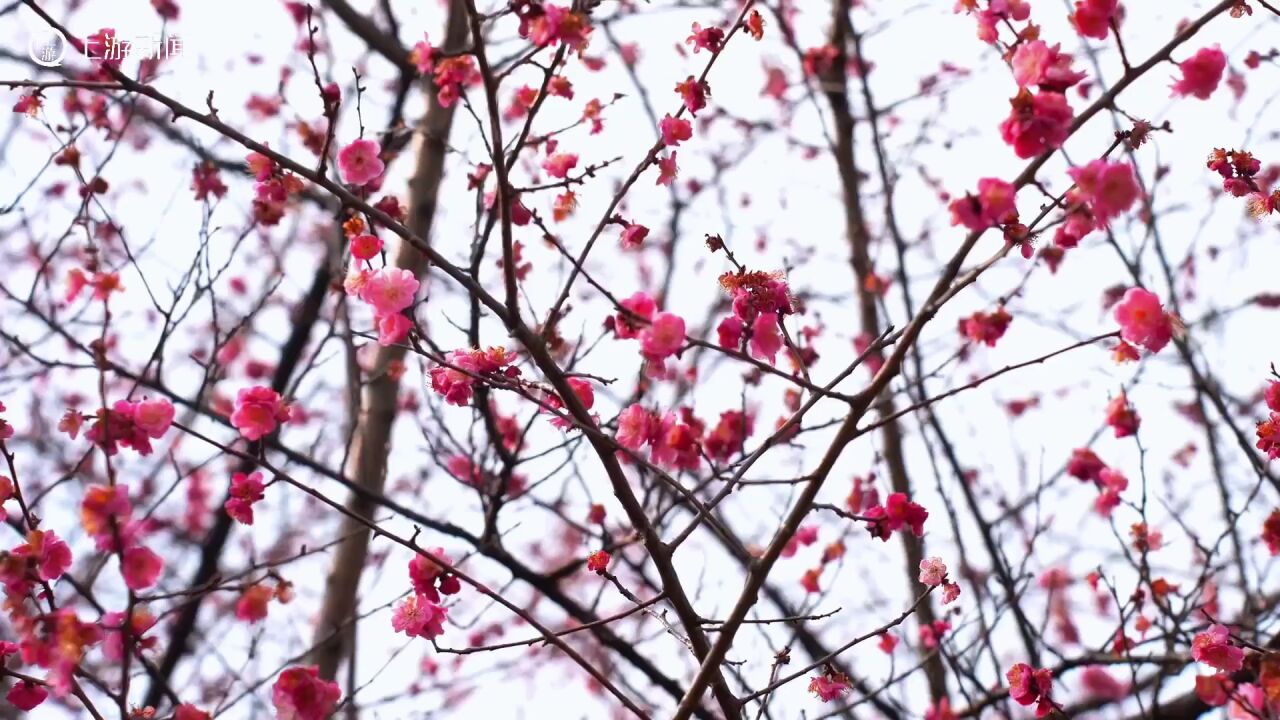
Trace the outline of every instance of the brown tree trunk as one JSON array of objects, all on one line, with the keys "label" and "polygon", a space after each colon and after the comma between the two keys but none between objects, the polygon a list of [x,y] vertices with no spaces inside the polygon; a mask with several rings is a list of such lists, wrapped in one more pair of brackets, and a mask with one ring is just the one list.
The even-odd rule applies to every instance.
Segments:
[{"label": "brown tree trunk", "polygon": [[[368,552],[370,532],[353,519],[346,516],[336,536],[348,538],[336,548],[315,633],[311,662],[318,666],[322,678],[333,680],[342,659],[347,656],[354,641],[354,623],[359,583]],[[351,446],[349,475],[373,495],[381,494],[385,481],[391,431],[397,414],[399,381],[385,372],[389,365],[405,358],[404,346],[379,347],[372,367],[361,414]],[[414,174],[409,183],[408,227],[416,236],[429,239],[443,173],[448,138],[454,117],[454,107],[445,108],[437,103],[429,85],[424,82],[424,88],[431,97],[422,129],[425,135],[418,152]],[[459,2],[451,4],[443,48],[457,48],[466,41],[466,15]],[[421,252],[408,243],[400,243],[394,261],[396,267],[408,269],[421,278],[427,270],[427,260]],[[374,506],[367,496],[351,495],[346,508],[360,517],[369,518]]]},{"label": "brown tree trunk", "polygon": [[[846,227],[857,294],[862,333],[872,340],[881,334],[875,294],[869,289],[866,281],[871,271],[869,247],[870,238],[862,206],[859,171],[856,166],[854,150],[854,121],[849,105],[847,85],[848,5],[844,0],[834,0],[833,5],[832,45],[838,50],[831,69],[822,76],[823,89],[832,109],[835,128],[834,153],[841,184]],[[903,453],[903,438],[900,425],[892,419],[882,427],[883,453],[892,491],[910,496],[912,491]],[[922,540],[909,532],[901,532],[905,553],[905,572],[910,596],[918,590],[917,581],[918,567],[924,556]],[[926,657],[924,669],[934,701],[947,697],[946,668],[939,652]],[[875,401],[874,408],[881,417],[890,418],[897,412],[891,395],[885,393]],[[930,597],[919,605],[917,616],[921,625],[933,623],[937,617]]]}]

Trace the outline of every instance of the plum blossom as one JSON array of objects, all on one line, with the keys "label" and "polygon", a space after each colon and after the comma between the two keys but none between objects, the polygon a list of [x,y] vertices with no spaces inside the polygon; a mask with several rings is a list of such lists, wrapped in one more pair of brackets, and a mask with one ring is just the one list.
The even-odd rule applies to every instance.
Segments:
[{"label": "plum blossom", "polygon": [[750,349],[752,356],[773,364],[777,352],[782,349],[784,343],[777,316],[772,312],[765,312],[758,315],[753,323],[750,344]]},{"label": "plum blossom", "polygon": [[290,409],[275,390],[264,386],[256,386],[239,390],[236,397],[234,411],[230,419],[231,423],[247,440],[256,441],[275,431],[279,424],[288,421],[290,417]]},{"label": "plum blossom", "polygon": [[868,530],[872,536],[887,541],[891,533],[907,526],[916,537],[923,536],[923,527],[929,512],[921,506],[907,499],[904,493],[892,493],[886,499],[884,505],[875,505],[864,511],[863,515],[868,521]]},{"label": "plum blossom", "polygon": [[338,154],[338,163],[339,171],[345,183],[355,186],[362,186],[370,183],[380,178],[385,170],[385,164],[379,156],[380,149],[377,142],[367,139],[359,139],[352,142],[340,150]]},{"label": "plum blossom", "polygon": [[1052,688],[1052,673],[1046,669],[1034,669],[1026,663],[1017,663],[1010,668],[1006,675],[1009,685],[1009,694],[1011,699],[1023,706],[1036,705],[1035,717],[1044,717],[1053,712],[1054,704],[1050,697]]},{"label": "plum blossom", "polygon": [[554,153],[545,159],[542,164],[543,169],[552,177],[562,179],[566,178],[571,170],[577,166],[578,160],[578,155],[571,153]]},{"label": "plum blossom", "polygon": [[1020,158],[1027,159],[1060,147],[1067,137],[1074,114],[1064,95],[1054,92],[1042,91],[1033,95],[1024,88],[1010,102],[1012,107],[1010,116],[1001,123],[1000,130],[1004,141],[1013,147],[1016,155]]},{"label": "plum blossom", "polygon": [[1197,634],[1193,639],[1191,651],[1193,659],[1227,673],[1235,672],[1243,668],[1244,653],[1242,649],[1231,644],[1228,628],[1220,624],[1214,624],[1207,631]]},{"label": "plum blossom", "polygon": [[1136,411],[1129,402],[1125,394],[1122,392],[1109,402],[1106,411],[1106,422],[1114,431],[1117,438],[1132,436],[1137,432],[1140,424],[1140,419]]},{"label": "plum blossom", "polygon": [[14,683],[6,695],[8,702],[21,711],[28,712],[43,703],[47,698],[49,693],[43,685],[27,680],[21,680]]},{"label": "plum blossom", "polygon": [[1114,317],[1121,329],[1121,336],[1125,341],[1145,347],[1150,352],[1158,352],[1172,339],[1174,328],[1171,317],[1164,310],[1158,297],[1154,294],[1142,288],[1135,287],[1127,290],[1120,302],[1115,306]]},{"label": "plum blossom", "polygon": [[421,637],[429,640],[444,633],[443,624],[447,616],[447,609],[433,602],[424,595],[416,594],[407,598],[395,609],[392,619],[392,626],[396,633],[403,633],[410,637]]},{"label": "plum blossom", "polygon": [[254,521],[253,505],[265,498],[263,478],[261,471],[248,474],[237,472],[232,475],[228,496],[224,504],[224,509],[230,517],[245,525],[252,525]]},{"label": "plum blossom", "polygon": [[1206,101],[1218,87],[1226,66],[1226,57],[1220,47],[1216,46],[1201,49],[1192,56],[1178,65],[1183,75],[1172,84],[1172,96],[1177,97],[1192,96]]},{"label": "plum blossom", "polygon": [[684,343],[686,326],[684,320],[678,315],[668,312],[660,312],[653,319],[650,325],[639,333],[643,356],[652,361],[660,361],[678,352]]},{"label": "plum blossom", "polygon": [[1083,199],[1087,200],[1093,215],[1097,220],[1103,223],[1129,209],[1140,195],[1140,189],[1135,179],[1132,166],[1125,162],[1110,162],[1104,159],[1095,159],[1084,166],[1071,169],[1069,173],[1074,181]]},{"label": "plum blossom", "polygon": [[464,407],[470,403],[473,393],[473,385],[477,378],[499,373],[507,377],[515,377],[519,375],[519,368],[509,367],[516,359],[514,354],[499,346],[486,349],[453,350],[448,357],[449,366],[442,366],[431,369],[431,381],[433,391],[444,397],[447,403]]},{"label": "plum blossom", "polygon": [[164,560],[153,551],[145,547],[135,546],[124,551],[121,570],[126,586],[135,591],[145,590],[155,585],[164,566]]},{"label": "plum blossom", "polygon": [[942,584],[947,575],[947,568],[941,558],[935,557],[930,557],[919,562],[919,580],[922,584],[930,586],[936,586]]},{"label": "plum blossom", "polygon": [[1078,83],[1085,77],[1085,73],[1071,70],[1072,55],[1060,52],[1060,44],[1056,44],[1051,47],[1041,40],[1032,40],[1019,45],[1011,60],[1015,81],[1022,87],[1038,86],[1042,90],[1061,93]]},{"label": "plum blossom", "polygon": [[391,267],[378,270],[370,275],[361,288],[359,297],[373,308],[375,314],[379,317],[398,313],[411,305],[420,283],[411,270]]},{"label": "plum blossom", "polygon": [[675,90],[681,97],[685,107],[695,117],[698,111],[706,107],[709,90],[706,80],[700,81],[691,75],[684,81],[677,84]]},{"label": "plum blossom", "polygon": [[808,688],[809,692],[815,695],[824,703],[839,699],[852,688],[852,684],[847,675],[828,667],[822,675],[812,677]]},{"label": "plum blossom", "polygon": [[430,43],[428,34],[424,33],[423,38],[414,45],[410,53],[409,60],[421,74],[426,74],[432,71],[434,64],[435,50]]},{"label": "plum blossom", "polygon": [[666,114],[659,123],[659,129],[664,145],[671,147],[676,147],[682,142],[692,138],[692,124],[687,120]]},{"label": "plum blossom", "polygon": [[1118,0],[1078,0],[1075,4],[1075,10],[1070,19],[1080,35],[1101,40],[1106,39],[1110,31],[1110,24],[1113,19],[1118,21],[1120,12]]},{"label": "plum blossom", "polygon": [[294,666],[283,671],[272,687],[272,702],[276,710],[278,720],[323,720],[329,716],[342,694],[336,682],[321,680],[317,666]]},{"label": "plum blossom", "polygon": [[951,214],[951,224],[964,226],[971,231],[979,232],[996,225],[1016,220],[1017,210],[1015,202],[1017,190],[1013,185],[997,178],[983,178],[978,181],[978,195],[969,195],[952,201],[949,207]]},{"label": "plum blossom", "polygon": [[592,553],[588,556],[586,564],[586,569],[591,572],[598,574],[604,574],[606,571],[611,558],[610,554],[603,550],[599,550]]},{"label": "plum blossom", "polygon": [[621,235],[621,246],[626,249],[635,249],[641,246],[648,235],[650,229],[640,224],[632,223],[626,225]]}]

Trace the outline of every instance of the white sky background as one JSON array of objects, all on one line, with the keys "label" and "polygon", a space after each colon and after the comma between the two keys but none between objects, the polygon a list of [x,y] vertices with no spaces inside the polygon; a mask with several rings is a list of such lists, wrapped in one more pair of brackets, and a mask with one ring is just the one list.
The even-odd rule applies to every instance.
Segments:
[{"label": "white sky background", "polygon": [[[914,94],[920,79],[946,61],[975,71],[940,107],[934,99],[903,104],[888,142],[898,175],[897,214],[907,238],[930,237],[913,249],[917,303],[933,281],[930,257],[947,258],[964,233],[949,226],[944,206],[920,180],[920,168],[958,195],[987,175],[1012,179],[1023,167],[995,130],[1016,87],[995,53],[974,37],[974,20],[951,14],[951,0],[916,3],[873,0],[877,32],[865,41],[877,100],[882,105]],[[837,177],[827,155],[804,161],[783,137],[823,144],[813,104],[802,101],[786,134],[770,134],[725,178],[723,197],[704,191],[684,215],[672,307],[696,328],[719,291],[713,280],[728,265],[702,248],[703,233],[722,233],[743,263],[765,270],[800,261],[790,278],[794,290],[844,298],[839,305],[815,299],[804,323],[825,323],[814,379],[822,383],[847,362],[856,327]],[[1274,268],[1280,260],[1275,225],[1241,235],[1242,202],[1225,201],[1202,159],[1215,146],[1239,146],[1258,123],[1250,149],[1264,161],[1280,159],[1265,114],[1278,89],[1275,66],[1246,73],[1250,90],[1234,111],[1225,85],[1209,102],[1167,99],[1174,66],[1165,64],[1122,95],[1122,109],[1176,130],[1138,152],[1148,182],[1156,162],[1170,167],[1156,198],[1166,248],[1178,260],[1194,248],[1198,297],[1185,305],[1190,320],[1276,289]],[[1020,498],[1101,425],[1105,403],[1139,368],[1114,366],[1100,345],[1027,369],[940,406],[964,464],[980,471],[988,515],[995,513],[992,495]],[[167,64],[157,88],[195,108],[212,89],[221,117],[298,159],[312,159],[280,121],[250,122],[243,108],[249,94],[274,95],[281,62],[293,68],[282,118],[316,118],[320,109],[305,57],[294,50],[295,26],[278,3],[259,0],[186,0],[174,31],[184,39],[184,57]],[[1015,322],[996,349],[975,349],[973,362],[945,368],[930,386],[936,392],[1115,327],[1099,304],[1103,289],[1129,280],[1112,252],[1095,233],[1052,276],[1038,266],[1025,294],[1009,303]],[[142,264],[153,287],[162,287],[192,260],[203,208],[191,198],[189,153],[157,136],[142,153],[123,145],[108,167],[114,212],[135,245],[156,239]],[[1199,430],[1172,410],[1192,397],[1172,348],[1142,364],[1142,381],[1129,394],[1142,417],[1152,495],[1176,497],[1186,522],[1220,530],[1222,517]],[[565,660],[532,675],[514,676],[507,665],[525,650],[468,658],[458,670],[442,655],[440,679],[474,691],[446,712],[454,717],[606,717],[608,712],[582,690],[583,674]],[[908,603],[898,541],[873,542],[856,526],[847,533],[848,554],[839,575],[823,573],[824,596],[806,598],[817,612],[845,608],[821,627],[830,646],[888,621]],[[607,111],[604,135],[569,134],[561,147],[581,154],[580,166],[622,155],[605,177],[625,177],[646,151],[654,131],[614,55],[602,73],[571,66],[575,100],[550,100],[535,132],[572,122],[588,98],[628,95]],[[1069,478],[1047,491],[1042,511],[1054,518],[1025,566],[1030,574],[1061,564],[1078,578],[1101,564],[1126,594],[1131,584],[1107,523],[1089,511],[1095,493]],[[677,56],[691,22],[724,23],[724,12],[655,4],[613,28],[621,41],[641,43],[640,74],[662,114],[678,106],[673,84],[703,67],[706,55]],[[1249,308],[1192,337],[1231,396],[1245,399],[1261,387],[1269,363],[1280,359],[1276,315]],[[713,106],[747,119],[778,120],[778,105],[760,95],[762,61],[780,64],[794,84],[800,73],[769,15],[765,43],[736,36],[710,76]],[[616,248],[616,228],[605,231],[591,268],[620,297],[647,286],[638,270],[664,268],[654,240],[664,239],[669,197],[649,170],[629,196],[623,214],[651,227],[650,250],[630,255]],[[290,566],[300,598],[290,607],[273,606],[263,647],[242,673],[257,678],[309,644],[311,613],[328,564],[326,558]],[[384,670],[388,656],[403,646],[386,610],[361,625],[359,668],[364,701],[396,694],[419,677],[417,660],[433,651],[415,640]],[[355,137],[350,65],[368,63],[365,125],[380,131],[390,95],[382,86],[391,71],[330,19],[320,34],[335,46],[320,68],[345,87],[340,145]],[[419,507],[464,523],[476,521],[474,496],[454,491],[429,457],[417,426],[406,420],[398,425],[388,486],[429,472],[434,480],[416,496]],[[957,348],[956,319],[983,309],[1016,284],[1029,265],[1015,254],[941,312],[922,340],[936,362]],[[691,541],[676,558],[687,577],[701,577],[697,607],[707,617],[723,617],[742,586],[738,567],[712,547]],[[38,124],[5,114],[0,133],[15,132],[0,166],[0,203],[8,204],[57,147]],[[1168,40],[1178,19],[1195,16],[1210,3],[1132,0],[1123,32],[1129,57],[1139,62]],[[435,223],[434,242],[448,257],[466,258],[474,213],[462,162],[454,156]],[[1256,14],[1253,20],[1219,19],[1174,56],[1180,60],[1201,46],[1220,43],[1238,70],[1245,52],[1274,45],[1275,19]],[[78,35],[112,25],[125,37],[159,31],[159,20],[144,0],[89,2],[66,21]],[[907,452],[918,501],[931,510],[926,552],[960,566],[926,453],[914,438]],[[765,545],[789,503],[786,489],[751,489],[726,515],[748,541]],[[286,432],[292,447],[340,444],[343,411],[316,379],[303,386],[299,401],[323,419]],[[595,547],[562,548],[542,510],[516,506],[508,519],[510,548],[542,540],[552,564]],[[679,149],[681,180],[709,177],[708,148],[734,155],[741,136],[723,122]],[[222,258],[249,214],[252,188],[223,174],[231,190],[214,212],[214,258]],[[445,320],[465,317],[457,295],[436,277],[418,315],[444,347],[466,342]],[[253,534],[259,555],[277,540],[273,525],[313,511],[292,488],[270,489]],[[740,372],[720,362],[696,394],[698,415],[712,424],[720,412],[739,406]],[[575,252],[612,197],[612,179],[579,188],[579,213],[556,229]],[[541,316],[562,280],[548,270],[553,259],[531,227],[516,231],[536,269],[525,287]],[[366,571],[363,608],[377,608],[408,588],[404,553],[395,551],[383,568]],[[38,190],[68,174],[51,168],[22,206],[37,234],[63,232],[70,200],[45,202]],[[1077,52],[1076,67],[1094,73],[1057,0],[1035,0],[1033,14],[1047,40]],[[793,477],[813,468],[827,435],[815,432],[803,447],[773,453],[752,477]],[[876,446],[868,437],[846,450],[820,500],[839,503],[849,490],[849,477],[869,471]],[[581,369],[631,382],[637,361],[635,343],[607,340]],[[773,577],[802,601],[799,578],[843,528],[822,520],[820,542],[779,563]],[[439,2],[395,2],[406,47],[424,31],[443,36]],[[760,633],[748,628],[732,652],[755,687],[765,684],[771,653]],[[1150,516],[1172,542],[1152,559],[1174,578],[1190,564],[1190,547],[1157,504]],[[223,618],[205,622],[226,661],[238,668],[255,637]],[[317,245],[295,242],[279,294],[293,300],[306,290]],[[1097,156],[1110,142],[1111,120],[1102,113],[1066,146],[1073,160]],[[824,711],[800,680],[778,691],[771,707],[782,719]],[[277,307],[256,324],[251,356],[270,362],[287,329]],[[10,421],[23,430],[23,415],[61,413],[58,397],[19,401],[21,389],[0,385]],[[608,307],[581,299],[588,286],[579,280],[574,312],[562,329],[594,337]],[[641,632],[644,652],[679,676],[680,648],[650,621]],[[828,3],[800,0],[799,35],[804,48],[824,43]],[[1139,483],[1135,443],[1105,437],[1094,446],[1103,459]],[[439,692],[369,710],[367,717],[418,717],[443,706]],[[451,141],[470,165],[485,160],[472,118],[459,111]],[[181,389],[185,353],[204,344],[194,322],[178,334],[165,381]],[[870,642],[845,657],[872,684],[891,669]],[[0,36],[17,53],[40,21],[25,11],[4,20]],[[258,233],[251,233],[235,266],[256,290],[262,282]],[[1103,642],[1115,625],[1088,620],[1086,590],[1076,586],[1081,631],[1088,646]],[[586,459],[581,469],[593,498],[621,518],[596,463]],[[0,254],[17,258],[28,243],[12,217],[0,217]],[[778,417],[779,382],[763,385],[756,442]],[[1233,488],[1253,483],[1236,446],[1224,442]],[[1036,394],[1043,405],[1011,424],[1000,403]],[[1255,547],[1250,558],[1257,588],[1275,590],[1264,552]],[[469,622],[487,603],[465,589],[452,616]],[[402,196],[413,158],[406,152],[383,187]],[[243,158],[243,150],[179,122],[224,158]],[[1117,239],[1130,252],[1142,242],[1143,224],[1116,223]],[[1057,193],[1067,186],[1060,154],[1038,176]],[[1275,498],[1245,515],[1241,530],[1252,542]],[[1027,550],[1009,523],[1001,529],[1005,550],[1017,565]],[[1150,252],[1143,265],[1148,285],[1164,298],[1169,291]],[[1110,42],[1100,56],[1105,80],[1115,80],[1123,70]],[[1185,471],[1168,458],[1189,440],[1202,449]],[[971,522],[963,524],[975,566],[989,567]],[[341,357],[334,345],[316,376],[341,378]],[[164,587],[179,589],[195,565],[168,568]],[[473,561],[465,567],[496,585],[504,576],[493,566]],[[120,339],[149,350],[158,330],[151,327]],[[874,176],[870,144],[859,134],[858,166]],[[874,229],[882,228],[881,198],[875,193],[865,203]],[[972,618],[974,592],[965,586],[957,626]],[[441,644],[462,647],[471,629],[451,627]],[[227,469],[214,462],[209,491],[220,497]],[[0,61],[0,79],[27,77],[27,67]],[[953,478],[944,471],[941,487],[966,516]],[[46,511],[52,527],[71,533],[76,519]],[[208,458],[207,448],[187,439],[182,446],[192,461]],[[28,288],[31,270],[24,266],[5,280],[14,287]],[[879,244],[882,274],[895,268],[889,244]],[[1019,196],[1026,217],[1041,199],[1029,188]],[[602,615],[624,607],[611,589],[600,606]],[[986,258],[999,244],[992,233],[971,258]],[[570,516],[585,516],[588,499],[575,492]],[[910,682],[909,706],[923,709],[923,689]],[[896,287],[887,300],[895,323],[903,320]],[[23,324],[9,304],[2,311],[6,330]],[[240,374],[220,385],[225,395],[250,382]],[[465,429],[470,412],[450,407],[450,421]],[[81,143],[88,158],[100,160],[103,142]],[[597,410],[607,419],[617,408],[601,392]],[[1123,508],[1115,515],[1122,534],[1136,515]],[[575,592],[589,600],[598,584],[591,576]],[[239,527],[232,544],[247,552],[250,534]],[[211,678],[225,672],[211,656],[201,671]],[[914,146],[922,118],[931,121],[924,145]],[[823,405],[810,418],[834,418],[840,408]],[[477,627],[507,619],[490,607]],[[142,286],[131,268],[122,277],[130,291]],[[502,103],[531,75],[503,86]],[[912,644],[916,627],[909,621],[897,633]],[[268,235],[280,248],[289,221]],[[246,700],[227,716],[254,716]],[[250,310],[244,298],[225,301],[236,312]],[[501,639],[525,637],[530,630],[514,626]],[[533,203],[549,219],[550,194]],[[556,439],[550,429],[532,440],[545,446]],[[1012,642],[1003,665],[1022,660]],[[900,647],[897,669],[916,660]],[[854,16],[861,30],[873,24],[862,11]],[[963,647],[973,636],[969,625],[956,638]],[[410,525],[395,519],[388,527],[409,534]],[[795,244],[815,249],[812,257],[798,257]],[[325,483],[321,488],[340,500],[341,487]],[[230,440],[225,430],[206,422],[200,426]],[[607,52],[602,34],[589,54]],[[47,103],[57,118],[60,90]],[[1077,112],[1089,103],[1071,92]],[[487,342],[505,341],[491,326]]]}]

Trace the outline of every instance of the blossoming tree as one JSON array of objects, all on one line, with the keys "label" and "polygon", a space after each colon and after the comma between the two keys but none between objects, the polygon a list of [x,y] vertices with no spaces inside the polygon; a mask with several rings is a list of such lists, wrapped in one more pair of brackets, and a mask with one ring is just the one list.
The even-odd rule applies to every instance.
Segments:
[{"label": "blossoming tree", "polygon": [[[1198,717],[1222,707],[1233,717],[1280,717],[1280,595],[1271,558],[1280,552],[1280,287],[1280,142],[1271,106],[1280,91],[1279,8],[1271,1],[966,0],[914,4],[888,0],[572,0],[110,2],[18,0],[1,7],[0,80],[12,108],[1,143],[0,488],[9,534],[1,554],[0,668],[8,712],[99,718],[518,716],[629,717]],[[65,58],[21,50],[35,37],[64,42]]]}]

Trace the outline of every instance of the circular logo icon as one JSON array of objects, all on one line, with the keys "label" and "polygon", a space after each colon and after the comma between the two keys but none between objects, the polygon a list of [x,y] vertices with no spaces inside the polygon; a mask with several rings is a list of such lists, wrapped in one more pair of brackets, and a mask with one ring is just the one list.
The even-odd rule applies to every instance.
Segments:
[{"label": "circular logo icon", "polygon": [[28,46],[29,56],[36,64],[46,67],[55,67],[60,66],[67,49],[68,43],[65,37],[55,29],[49,28],[35,34],[29,39]]}]

